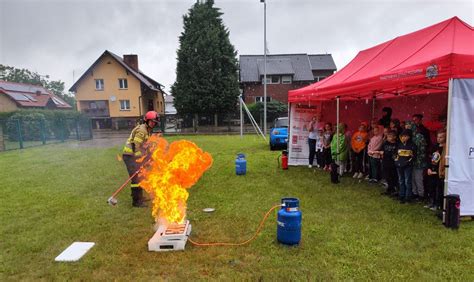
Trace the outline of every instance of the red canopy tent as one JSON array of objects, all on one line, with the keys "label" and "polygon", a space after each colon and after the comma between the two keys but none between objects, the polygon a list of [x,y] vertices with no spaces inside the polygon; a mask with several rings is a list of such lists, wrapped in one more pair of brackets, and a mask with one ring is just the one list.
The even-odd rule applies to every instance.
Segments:
[{"label": "red canopy tent", "polygon": [[[447,118],[447,138],[446,153],[450,165],[446,169],[446,182],[444,194],[459,194],[461,201],[461,215],[474,215],[474,178],[471,172],[474,167],[474,149],[472,142],[474,134],[474,28],[455,17],[412,33],[404,35],[360,52],[350,63],[338,72],[324,80],[289,92],[288,96],[290,114],[289,161],[297,161],[301,154],[305,133],[302,124],[306,121],[298,111],[304,113],[305,107],[311,108],[311,104],[317,104],[324,121],[335,121],[339,124],[341,114],[352,129],[372,112],[372,120],[375,116],[377,99],[385,98],[377,102],[377,106],[393,106],[397,111],[398,118],[409,118],[411,113],[430,114],[432,123]],[[438,94],[435,100],[431,94]],[[370,110],[370,98],[373,102]]]},{"label": "red canopy tent", "polygon": [[474,78],[474,28],[456,17],[447,20],[412,33],[404,35],[360,52],[350,63],[338,72],[324,80],[296,90],[289,91],[288,98],[289,103],[319,101],[336,97],[347,98],[388,98],[401,95],[423,94],[441,92],[447,92],[449,78]]}]

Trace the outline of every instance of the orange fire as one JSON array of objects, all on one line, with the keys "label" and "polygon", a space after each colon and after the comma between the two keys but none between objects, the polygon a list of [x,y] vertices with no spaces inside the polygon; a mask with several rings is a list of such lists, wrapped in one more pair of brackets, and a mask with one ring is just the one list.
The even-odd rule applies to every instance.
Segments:
[{"label": "orange fire", "polygon": [[186,204],[188,197],[188,189],[194,185],[211,165],[213,160],[210,154],[201,150],[197,145],[190,141],[182,140],[173,142],[169,145],[165,139],[154,135],[148,141],[148,147],[152,155],[151,161],[143,167],[139,175],[141,180],[139,185],[153,197],[153,205],[152,214],[156,220],[163,219],[168,223],[180,223],[184,222],[186,213]]}]

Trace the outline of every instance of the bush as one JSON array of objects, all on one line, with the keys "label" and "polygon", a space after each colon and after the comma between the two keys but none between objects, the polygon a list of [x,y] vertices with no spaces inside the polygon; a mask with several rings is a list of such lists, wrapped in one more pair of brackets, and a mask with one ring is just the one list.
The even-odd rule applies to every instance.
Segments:
[{"label": "bush", "polygon": [[19,141],[18,123],[21,123],[21,132],[23,140],[28,141],[37,141],[42,139],[42,134],[44,131],[44,125],[46,124],[46,120],[43,114],[39,113],[32,113],[24,114],[16,113],[9,117],[7,121],[7,130],[10,141]]},{"label": "bush", "polygon": [[[288,108],[287,105],[278,101],[270,101],[272,102],[267,102],[267,122],[271,122],[278,117],[287,116],[288,112]],[[248,105],[249,110],[253,116],[255,120],[256,120],[258,124],[260,120],[263,119],[264,104],[261,102],[259,102]],[[248,118],[246,115],[246,119],[248,122]]]}]

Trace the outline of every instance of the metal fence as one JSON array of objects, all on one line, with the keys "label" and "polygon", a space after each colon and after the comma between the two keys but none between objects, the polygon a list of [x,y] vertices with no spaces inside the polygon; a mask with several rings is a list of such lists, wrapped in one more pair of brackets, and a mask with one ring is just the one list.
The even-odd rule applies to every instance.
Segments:
[{"label": "metal fence", "polygon": [[[198,115],[198,124],[196,128],[194,125],[193,115],[167,115],[162,120],[162,130],[166,133],[211,133],[234,134],[240,133],[240,113],[230,113],[225,115],[218,115],[217,124],[214,115]],[[255,129],[246,114],[244,112],[244,120],[243,131],[247,133],[256,133]],[[257,122],[263,131],[263,114],[262,118],[258,119]],[[267,127],[270,128],[274,122],[273,121],[267,122]]]},{"label": "metal fence", "polygon": [[68,140],[87,140],[92,139],[92,131],[90,119],[85,118],[69,119],[0,119],[0,151],[19,149],[55,143],[64,142]]}]

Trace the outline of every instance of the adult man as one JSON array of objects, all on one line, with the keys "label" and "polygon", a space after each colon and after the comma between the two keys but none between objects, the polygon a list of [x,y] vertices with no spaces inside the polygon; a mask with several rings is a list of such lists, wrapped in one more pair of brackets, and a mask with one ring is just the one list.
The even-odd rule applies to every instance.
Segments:
[{"label": "adult man", "polygon": [[[132,131],[123,149],[123,160],[126,166],[126,167],[130,177],[139,169],[141,164],[136,162],[140,158],[148,153],[146,149],[146,142],[150,136],[153,129],[158,123],[159,119],[157,112],[153,111],[148,111],[144,117],[144,123],[136,126]],[[145,207],[142,190],[139,186],[139,180],[137,175],[131,179],[131,185],[132,207]]]},{"label": "adult man", "polygon": [[389,128],[392,114],[392,108],[388,107],[384,107],[382,110],[382,117],[379,121],[378,124],[383,126],[385,128]]}]

